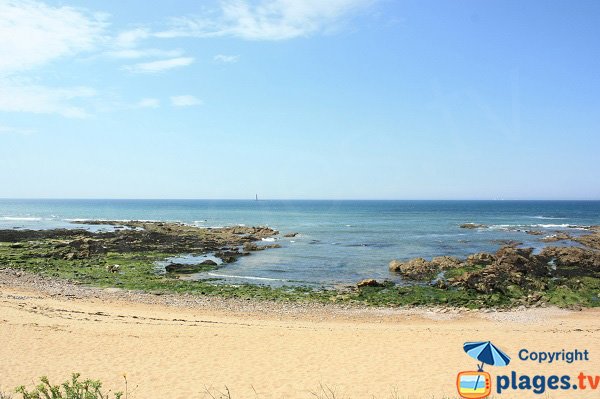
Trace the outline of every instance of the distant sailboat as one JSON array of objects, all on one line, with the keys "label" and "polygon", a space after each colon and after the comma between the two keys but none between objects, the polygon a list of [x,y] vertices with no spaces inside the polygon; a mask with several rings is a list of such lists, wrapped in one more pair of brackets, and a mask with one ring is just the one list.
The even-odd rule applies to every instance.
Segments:
[{"label": "distant sailboat", "polygon": [[255,194],[255,200],[258,201],[258,196],[259,195]]}]

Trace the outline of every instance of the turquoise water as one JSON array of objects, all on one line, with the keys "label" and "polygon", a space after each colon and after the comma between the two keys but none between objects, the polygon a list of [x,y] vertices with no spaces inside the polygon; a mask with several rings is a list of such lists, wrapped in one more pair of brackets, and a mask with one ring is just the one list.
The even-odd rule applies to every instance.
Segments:
[{"label": "turquoise water", "polygon": [[[199,277],[222,278],[226,281],[276,285],[289,284],[329,285],[354,283],[365,278],[399,280],[388,272],[388,264],[391,259],[405,259],[418,256],[428,258],[441,255],[465,256],[470,253],[496,250],[500,245],[499,240],[512,239],[537,248],[542,246],[538,236],[527,235],[523,230],[532,229],[551,234],[557,230],[565,230],[579,235],[583,231],[571,226],[600,224],[600,201],[281,201],[261,200],[257,201],[213,200],[0,200],[0,228],[31,228],[80,227],[72,220],[81,219],[110,219],[179,221],[205,227],[236,225],[267,225],[284,233],[297,232],[298,236],[291,238],[280,237],[277,241],[283,248],[257,252],[211,274]],[[459,228],[460,224],[468,222],[484,224],[490,228],[469,230]]]}]

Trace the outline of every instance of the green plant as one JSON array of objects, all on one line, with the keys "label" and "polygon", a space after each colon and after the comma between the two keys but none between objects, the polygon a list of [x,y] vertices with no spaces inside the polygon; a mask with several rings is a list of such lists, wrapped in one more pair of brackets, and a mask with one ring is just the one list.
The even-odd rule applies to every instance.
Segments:
[{"label": "green plant", "polygon": [[112,397],[119,399],[123,396],[123,392],[116,392],[111,396],[110,391],[103,393],[101,390],[102,385],[100,381],[96,380],[87,379],[83,381],[79,381],[80,373],[73,373],[71,379],[59,385],[52,385],[49,381],[48,377],[44,376],[40,378],[41,383],[36,386],[33,390],[29,391],[24,386],[20,386],[16,389],[16,393],[21,394],[24,399],[109,399]]}]

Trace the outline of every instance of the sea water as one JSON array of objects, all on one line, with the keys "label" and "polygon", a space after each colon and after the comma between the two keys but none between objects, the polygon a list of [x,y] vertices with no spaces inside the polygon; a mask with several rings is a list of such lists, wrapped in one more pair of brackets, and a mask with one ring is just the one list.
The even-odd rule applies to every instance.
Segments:
[{"label": "sea water", "polygon": [[[544,245],[539,239],[544,236],[529,235],[524,230],[537,230],[549,235],[562,230],[574,235],[585,233],[579,226],[600,224],[600,201],[349,201],[243,200],[14,200],[2,199],[0,203],[0,228],[44,229],[57,227],[98,229],[98,226],[77,225],[76,220],[84,219],[177,221],[203,227],[216,227],[238,225],[254,226],[263,225],[279,230],[282,234],[275,240],[283,247],[253,253],[215,271],[201,274],[196,278],[216,278],[226,282],[278,285],[295,285],[328,286],[353,283],[366,278],[400,280],[387,270],[390,260],[447,255],[463,257],[471,253],[497,250],[505,240],[513,240],[538,249]],[[466,229],[458,227],[464,223],[485,224],[486,228]],[[284,238],[283,233],[298,233],[294,238]]]}]

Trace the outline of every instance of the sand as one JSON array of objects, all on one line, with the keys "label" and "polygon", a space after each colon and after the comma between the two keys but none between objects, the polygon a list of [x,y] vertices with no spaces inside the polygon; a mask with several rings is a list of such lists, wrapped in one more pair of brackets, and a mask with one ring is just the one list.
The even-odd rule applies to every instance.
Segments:
[{"label": "sand", "polygon": [[[74,371],[102,380],[107,388],[122,391],[126,372],[131,398],[208,398],[207,389],[216,397],[228,387],[232,398],[313,398],[325,387],[334,391],[336,398],[427,398],[456,397],[455,380],[458,371],[475,369],[475,362],[462,351],[464,341],[492,340],[514,358],[506,368],[487,368],[493,375],[514,370],[521,374],[569,374],[575,377],[581,370],[600,375],[600,313],[596,310],[570,311],[548,308],[499,313],[469,312],[443,313],[439,310],[382,310],[314,308],[286,313],[272,310],[234,310],[207,305],[175,306],[134,302],[98,295],[72,297],[31,288],[3,284],[0,289],[0,388],[6,392],[21,384],[33,385],[42,374],[55,381],[64,380]],[[590,350],[590,362],[544,365],[518,360],[517,353],[522,347],[540,352],[574,348]],[[597,397],[599,392],[555,391],[549,397]],[[498,397],[546,397],[529,393],[510,391]]]}]

